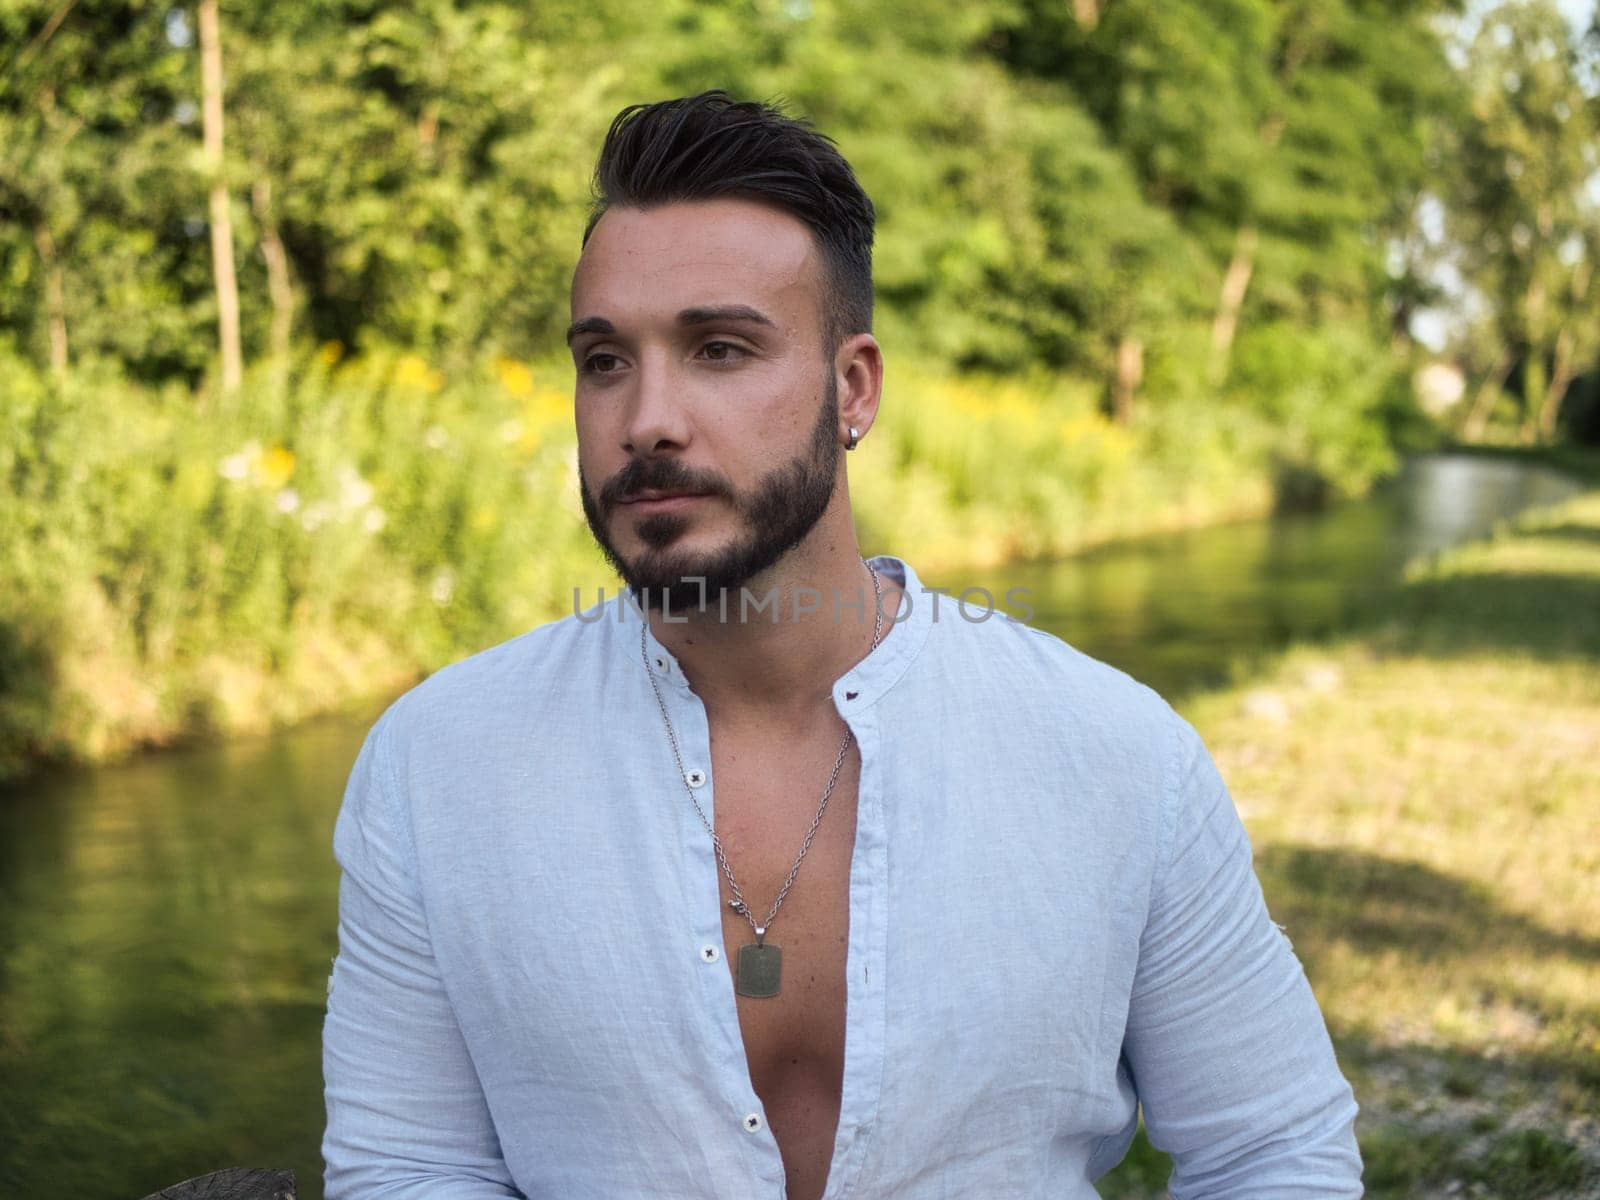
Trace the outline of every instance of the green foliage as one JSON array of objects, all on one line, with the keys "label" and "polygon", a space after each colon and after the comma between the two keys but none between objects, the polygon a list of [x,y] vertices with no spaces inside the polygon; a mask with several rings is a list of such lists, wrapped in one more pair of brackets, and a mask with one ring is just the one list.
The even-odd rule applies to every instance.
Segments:
[{"label": "green foliage", "polygon": [[1316,330],[1278,321],[1249,327],[1241,336],[1229,385],[1255,400],[1271,431],[1273,453],[1281,473],[1332,482],[1348,492],[1360,491],[1396,464],[1381,414],[1396,367],[1360,326],[1331,325]]},{"label": "green foliage", "polygon": [[1088,27],[1076,18],[1073,5],[1026,0],[997,22],[997,51],[1003,60],[1034,76],[1066,84],[1124,153],[1151,198],[1186,224],[1216,236],[1212,249],[1222,255],[1237,219],[1251,206],[1250,197],[1269,156],[1257,131],[1272,102],[1270,75],[1277,17],[1266,0],[1130,0],[1106,5],[1097,23]]},{"label": "green foliage", "polygon": [[1094,543],[1267,506],[1270,430],[1257,420],[1230,421],[1226,410],[1209,414],[1170,398],[1152,399],[1150,408],[1128,424],[1117,424],[1101,414],[1097,389],[1087,381],[1044,372],[1020,379],[977,375],[951,376],[901,370],[886,385],[883,414],[870,445],[852,462],[851,485],[860,524],[873,544],[897,551],[902,545],[929,566],[1058,556]]},{"label": "green foliage", "polygon": [[12,3],[0,11],[0,172],[0,331],[15,331],[40,361],[45,360],[52,274],[61,291],[70,342],[81,352],[113,354],[136,374],[154,378],[201,371],[212,352],[201,320],[209,274],[191,138],[175,115],[190,84],[188,56],[165,37],[165,8],[135,1],[101,0],[77,6],[51,31],[58,4]]},{"label": "green foliage", "polygon": [[[230,402],[132,383],[108,362],[55,376],[0,356],[11,385],[0,431],[0,553],[8,579],[0,604],[0,774],[36,757],[103,757],[198,732],[262,728],[387,690],[472,651],[589,604],[615,580],[591,541],[578,499],[569,365],[537,365],[498,355],[443,369],[410,351],[383,347],[353,358],[334,342],[299,358],[285,378],[262,364]],[[902,370],[891,382],[881,429],[851,460],[863,543],[909,557],[926,569],[1064,553],[1098,541],[1264,506],[1268,426],[1213,421],[1193,407],[1172,401],[1123,426],[1101,415],[1094,385],[1043,371],[1023,380]]]},{"label": "green foliage", "polygon": [[[1447,0],[1417,0],[1378,7],[1346,2],[1273,3],[1268,0],[1137,0],[1073,5],[1024,0],[997,21],[996,44],[1001,59],[1032,75],[1066,84],[1127,158],[1150,201],[1172,214],[1220,268],[1230,259],[1240,227],[1260,227],[1263,275],[1253,283],[1254,302],[1269,315],[1324,316],[1334,311],[1380,317],[1388,282],[1381,269],[1386,239],[1404,226],[1409,200],[1426,180],[1425,149],[1434,115],[1449,112],[1457,89],[1433,22],[1459,6]],[[1085,8],[1099,12],[1091,25],[1079,19]]]},{"label": "green foliage", "polygon": [[[272,298],[266,260],[281,243],[291,280],[293,325],[318,340],[409,346],[434,361],[462,364],[490,349],[525,357],[547,352],[561,324],[592,157],[608,118],[624,103],[711,86],[786,100],[839,139],[879,207],[878,279],[884,332],[892,347],[962,368],[1009,372],[1049,365],[1107,379],[1127,338],[1158,356],[1176,329],[1210,319],[1237,231],[1254,222],[1265,230],[1245,312],[1316,327],[1323,319],[1385,321],[1384,237],[1411,212],[1427,119],[1451,87],[1430,19],[1450,4],[1417,0],[1373,14],[1356,5],[1273,6],[1261,0],[1185,0],[1181,7],[1120,0],[1086,28],[1065,4],[871,4],[856,0],[548,4],[535,9],[485,0],[377,9],[349,0],[302,0],[223,10],[228,166],[247,353],[266,354],[282,297]],[[0,84],[0,209],[19,218],[0,238],[0,320],[40,362],[51,353],[50,271],[59,271],[66,298],[58,314],[72,355],[108,353],[145,378],[194,380],[210,356],[214,307],[199,142],[197,48],[185,11],[127,3],[78,4],[56,25],[56,5],[27,0],[6,13],[24,63]],[[32,245],[40,228],[54,231],[54,267]]]},{"label": "green foliage", "polygon": [[390,686],[565,609],[572,586],[603,581],[576,506],[549,502],[572,492],[570,400],[519,362],[502,358],[450,379],[412,353],[387,351],[342,364],[332,344],[279,387],[267,371],[253,373],[237,402],[207,409],[184,388],[138,389],[108,367],[55,381],[15,369],[0,445],[0,476],[6,480],[0,548],[9,573],[0,618],[0,759],[55,753],[98,755],[194,729],[266,726]]},{"label": "green foliage", "polygon": [[1468,420],[1468,436],[1480,437],[1494,414],[1490,407],[1497,387],[1515,367],[1516,407],[1511,423],[1548,442],[1556,435],[1562,404],[1577,374],[1598,365],[1600,333],[1593,318],[1600,287],[1594,280],[1600,245],[1600,97],[1594,94],[1600,35],[1581,44],[1572,38],[1565,17],[1550,0],[1499,4],[1486,13],[1462,55],[1470,110],[1452,129],[1451,147],[1460,169],[1447,177],[1451,194],[1450,217],[1461,270],[1488,302],[1469,331],[1470,354],[1495,384]]},{"label": "green foliage", "polygon": [[[784,102],[839,140],[879,210],[877,327],[891,363],[886,431],[855,459],[862,527],[872,540],[931,563],[1056,554],[1098,540],[1265,506],[1273,488],[1299,499],[1361,489],[1391,465],[1394,442],[1428,440],[1411,398],[1406,316],[1428,291],[1392,253],[1413,227],[1440,126],[1461,126],[1487,181],[1508,129],[1564,180],[1582,159],[1531,103],[1563,92],[1575,51],[1563,42],[1512,121],[1480,100],[1497,61],[1486,48],[1458,75],[1435,28],[1456,0],[1308,3],[1255,0],[983,0],[668,0],[652,6],[613,0],[435,0],[399,7],[347,0],[221,5],[225,153],[216,179],[202,150],[202,81],[194,11],[137,0],[14,0],[0,6],[0,466],[8,480],[0,541],[0,758],[71,748],[91,755],[186,729],[269,723],[421,670],[565,609],[572,574],[599,570],[575,504],[562,368],[526,372],[558,347],[595,150],[621,105],[714,86]],[[219,306],[208,195],[221,182],[235,242],[246,384],[224,399],[212,384]],[[1545,10],[1489,22],[1555,37]],[[1462,193],[1465,211],[1498,220],[1487,191]]]}]

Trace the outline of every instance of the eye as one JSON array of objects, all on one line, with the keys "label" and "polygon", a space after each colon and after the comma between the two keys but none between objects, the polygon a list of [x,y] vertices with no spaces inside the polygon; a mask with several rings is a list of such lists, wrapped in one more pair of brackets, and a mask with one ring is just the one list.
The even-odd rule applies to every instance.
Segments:
[{"label": "eye", "polygon": [[612,373],[619,369],[620,358],[613,354],[601,352],[588,355],[583,360],[582,369],[585,373],[600,375]]},{"label": "eye", "polygon": [[744,348],[732,342],[720,340],[714,340],[706,343],[701,347],[700,353],[706,357],[709,361],[730,363],[738,360],[748,353]]}]

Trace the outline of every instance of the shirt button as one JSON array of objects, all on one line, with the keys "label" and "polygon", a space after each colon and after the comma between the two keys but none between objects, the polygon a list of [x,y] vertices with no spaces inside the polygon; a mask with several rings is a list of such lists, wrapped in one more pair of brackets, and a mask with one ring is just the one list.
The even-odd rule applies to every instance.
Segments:
[{"label": "shirt button", "polygon": [[707,963],[714,963],[720,958],[720,950],[714,944],[705,944],[700,951],[701,960]]},{"label": "shirt button", "polygon": [[763,1122],[759,1114],[753,1112],[745,1116],[743,1123],[744,1129],[748,1132],[758,1132],[762,1127]]},{"label": "shirt button", "polygon": [[688,785],[693,788],[698,788],[704,785],[706,781],[706,775],[704,771],[700,769],[691,769],[686,771],[684,777]]},{"label": "shirt button", "polygon": [[658,671],[665,673],[667,672],[667,662],[663,657],[658,656],[654,659],[654,663]]}]

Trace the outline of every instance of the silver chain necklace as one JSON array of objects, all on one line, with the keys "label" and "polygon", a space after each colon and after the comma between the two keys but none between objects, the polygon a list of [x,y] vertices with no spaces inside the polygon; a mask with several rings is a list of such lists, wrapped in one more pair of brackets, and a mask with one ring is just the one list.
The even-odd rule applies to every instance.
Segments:
[{"label": "silver chain necklace", "polygon": [[[733,897],[728,906],[747,920],[757,941],[740,947],[735,977],[736,992],[754,998],[766,998],[778,995],[781,976],[781,947],[765,941],[765,937],[799,871],[802,862],[818,829],[853,738],[848,725],[819,807],[804,840],[799,853],[764,922],[757,924],[731,871],[721,841],[697,800],[684,768],[678,743],[665,703],[648,660],[646,641],[648,618],[641,619],[641,656],[659,707],[680,776],[690,800],[711,838],[718,862],[727,880]],[[881,600],[882,590],[877,572],[862,559],[871,576],[875,595],[875,616],[872,649],[876,649],[880,640],[883,617]]]}]

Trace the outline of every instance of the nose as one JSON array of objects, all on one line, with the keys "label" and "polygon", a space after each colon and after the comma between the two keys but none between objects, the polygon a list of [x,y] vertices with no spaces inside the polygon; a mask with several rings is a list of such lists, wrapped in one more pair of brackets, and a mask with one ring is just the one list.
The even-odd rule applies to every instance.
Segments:
[{"label": "nose", "polygon": [[686,448],[692,435],[688,414],[681,402],[682,388],[676,385],[665,365],[645,357],[636,370],[624,426],[622,448],[631,455],[648,456],[669,450]]}]

